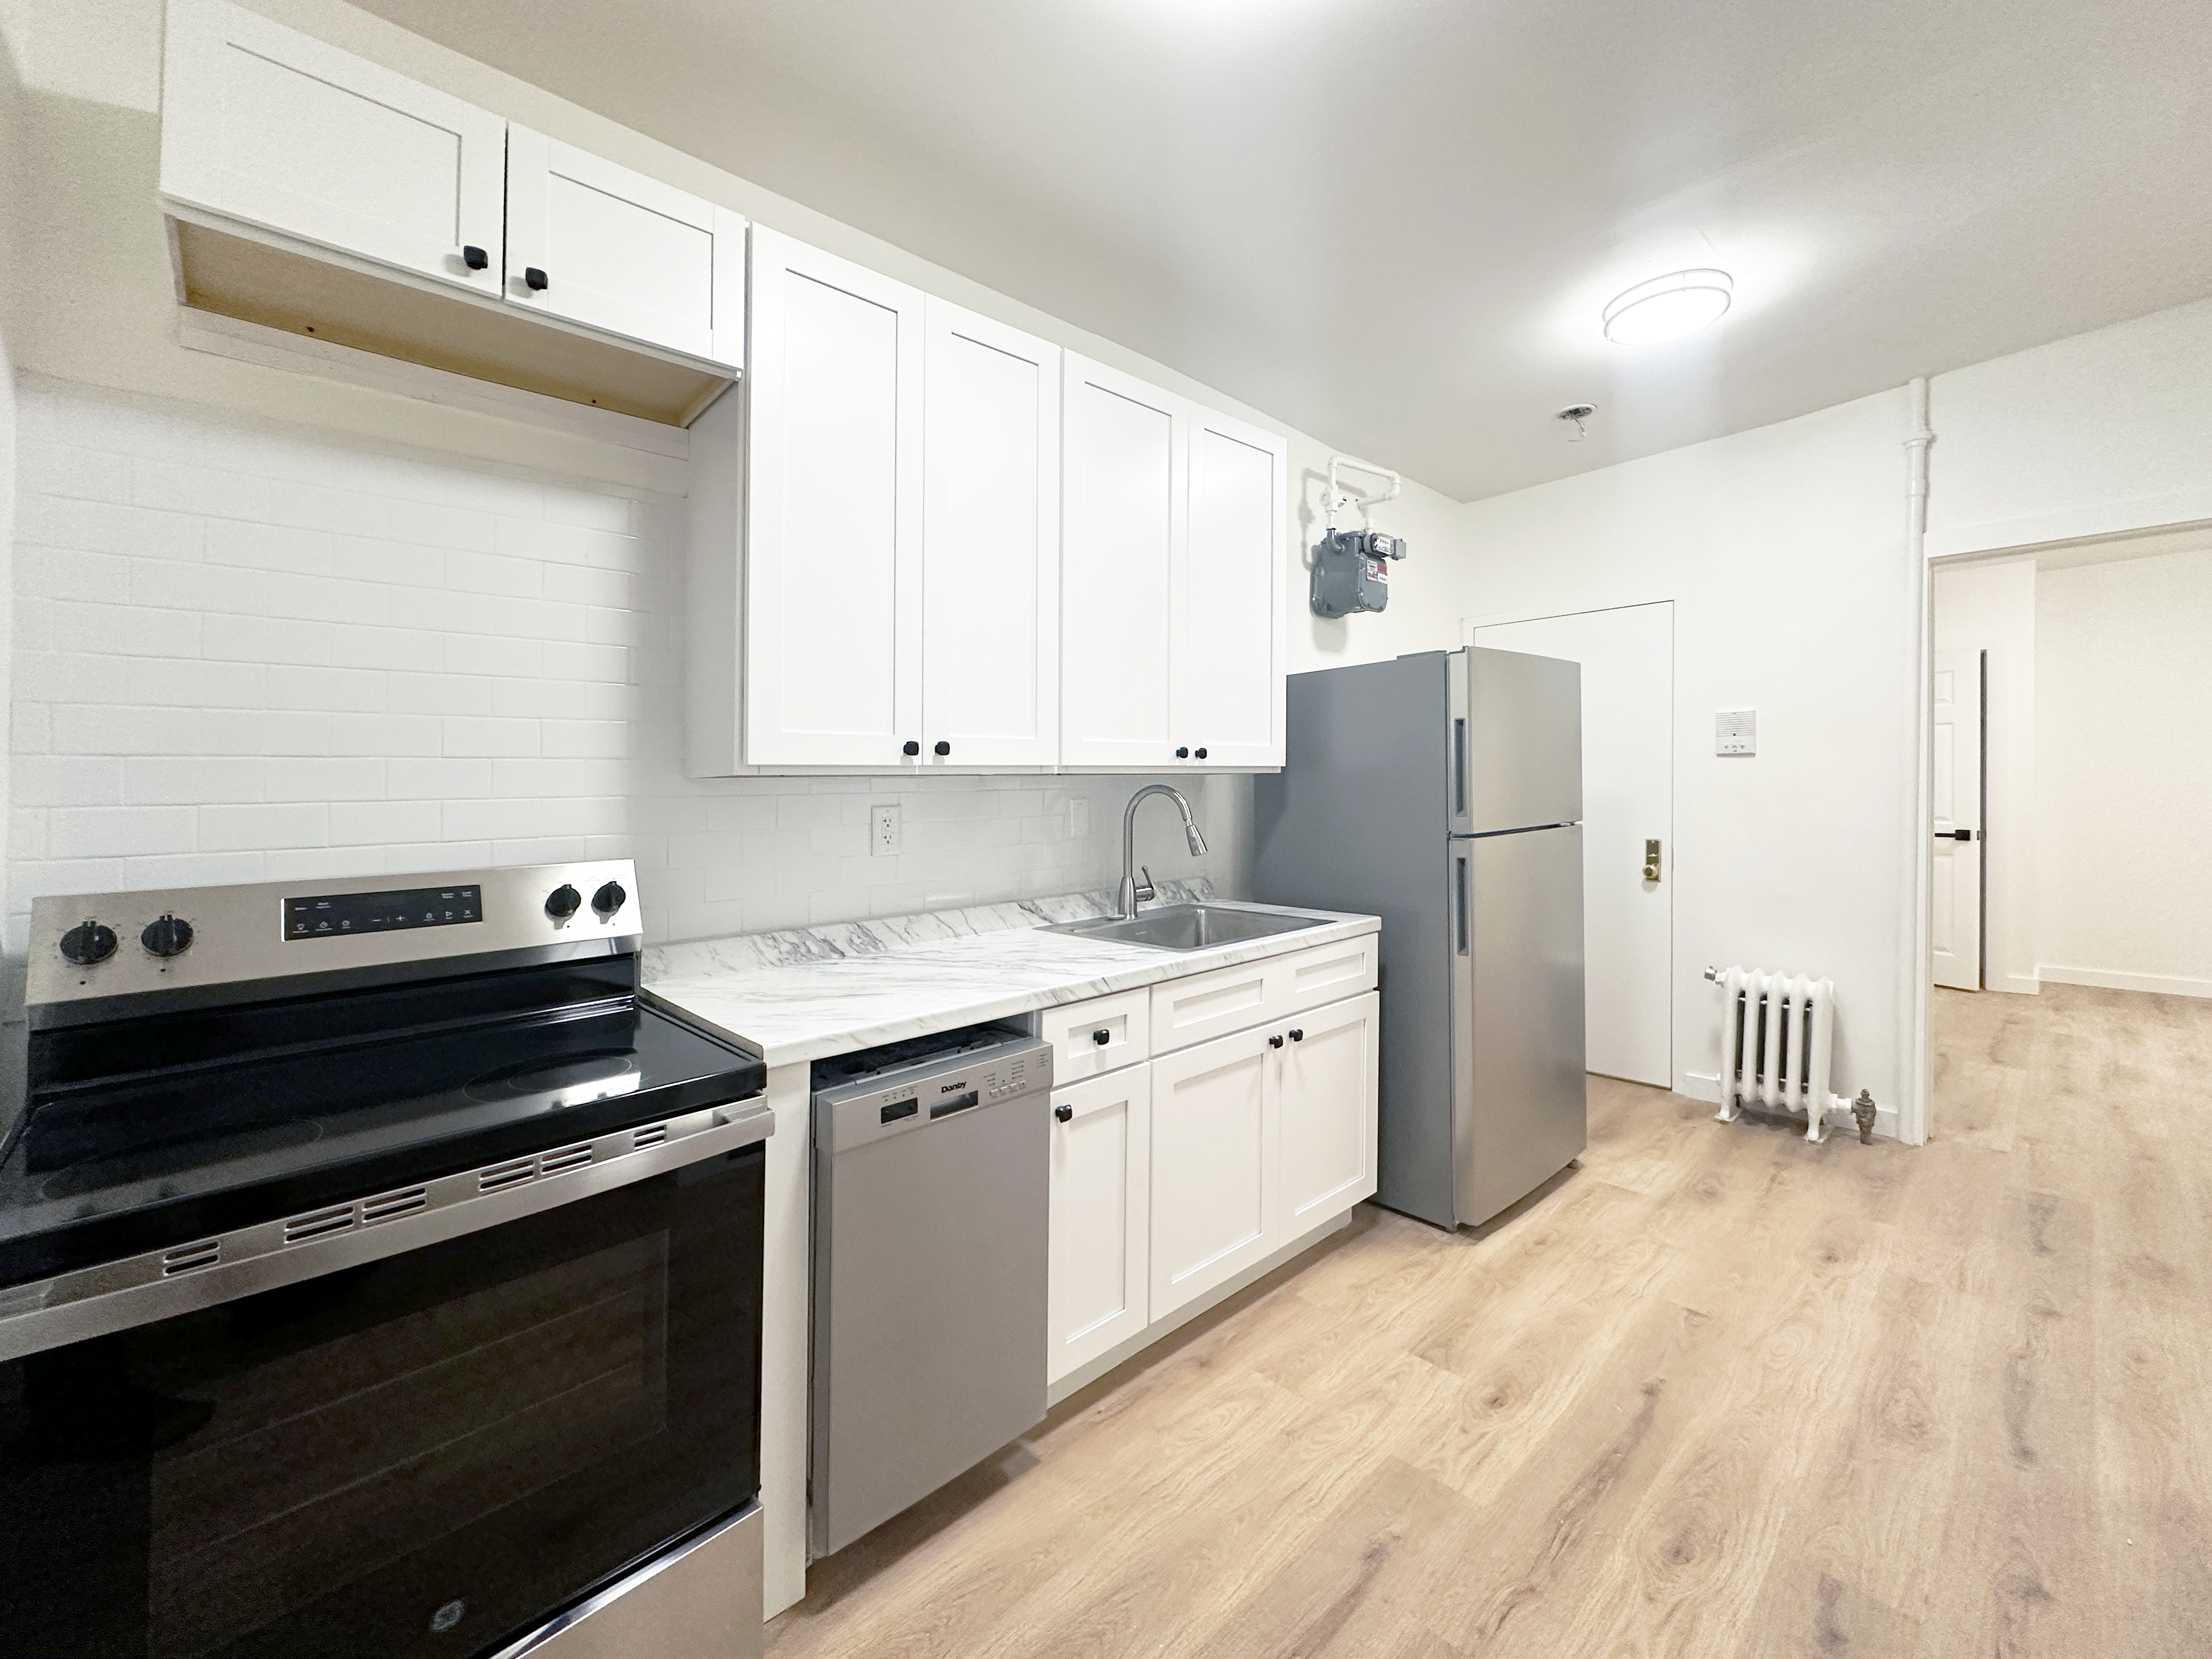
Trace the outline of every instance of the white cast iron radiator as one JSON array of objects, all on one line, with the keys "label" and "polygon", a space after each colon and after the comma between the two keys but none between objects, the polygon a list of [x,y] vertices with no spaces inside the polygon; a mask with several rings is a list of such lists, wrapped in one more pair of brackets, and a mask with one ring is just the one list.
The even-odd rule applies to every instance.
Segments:
[{"label": "white cast iron radiator", "polygon": [[[1744,1104],[1771,1110],[1803,1111],[1808,1117],[1807,1139],[1822,1141],[1827,1109],[1853,1110],[1854,1102],[1828,1091],[1833,1022],[1834,983],[1733,966],[1724,971],[1707,970],[1723,991],[1719,1120],[1733,1121]],[[1864,1102],[1862,1139],[1871,1125],[1872,1100]]]}]

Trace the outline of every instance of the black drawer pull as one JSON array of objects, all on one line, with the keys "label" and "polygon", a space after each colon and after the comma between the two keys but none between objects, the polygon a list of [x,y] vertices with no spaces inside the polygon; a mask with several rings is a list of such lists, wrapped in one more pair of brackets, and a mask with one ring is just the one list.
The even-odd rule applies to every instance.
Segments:
[{"label": "black drawer pull", "polygon": [[1054,1115],[1056,1120],[1062,1123],[1069,1122],[1074,1115],[1073,1106],[1063,1103],[1054,1108]]},{"label": "black drawer pull", "polygon": [[1111,1031],[1108,1029],[1102,1028],[1094,1030],[1091,1036],[1095,1045],[1103,1046],[1111,1041]]}]

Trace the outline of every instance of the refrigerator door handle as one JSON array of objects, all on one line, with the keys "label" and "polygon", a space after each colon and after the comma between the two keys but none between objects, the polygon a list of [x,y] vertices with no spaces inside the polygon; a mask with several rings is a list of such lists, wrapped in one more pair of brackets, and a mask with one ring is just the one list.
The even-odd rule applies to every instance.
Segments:
[{"label": "refrigerator door handle", "polygon": [[1470,889],[1470,854],[1462,849],[1455,854],[1456,929],[1456,954],[1463,957],[1469,954]]},{"label": "refrigerator door handle", "polygon": [[1454,813],[1455,820],[1465,820],[1468,810],[1468,723],[1464,715],[1454,719]]}]

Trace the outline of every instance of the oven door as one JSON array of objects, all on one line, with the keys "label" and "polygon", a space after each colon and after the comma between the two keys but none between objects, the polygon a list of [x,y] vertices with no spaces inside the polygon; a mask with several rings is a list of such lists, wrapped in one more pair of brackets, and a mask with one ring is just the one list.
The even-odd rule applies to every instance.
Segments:
[{"label": "oven door", "polygon": [[763,1148],[757,1143],[442,1242],[0,1364],[0,1647],[39,1659],[459,1659],[495,1649],[604,1588],[671,1542],[750,1502],[757,1492]]}]

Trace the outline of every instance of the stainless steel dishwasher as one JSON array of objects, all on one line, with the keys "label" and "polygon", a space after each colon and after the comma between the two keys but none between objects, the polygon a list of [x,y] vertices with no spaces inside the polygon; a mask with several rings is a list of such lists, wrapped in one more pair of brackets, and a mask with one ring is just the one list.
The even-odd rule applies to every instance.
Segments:
[{"label": "stainless steel dishwasher", "polygon": [[1046,1041],[994,1027],[973,1027],[816,1063],[813,1074],[814,1194],[809,1546],[817,1558],[838,1550],[950,1480],[1039,1421],[1046,1412],[1048,1110],[1052,1050]]}]

